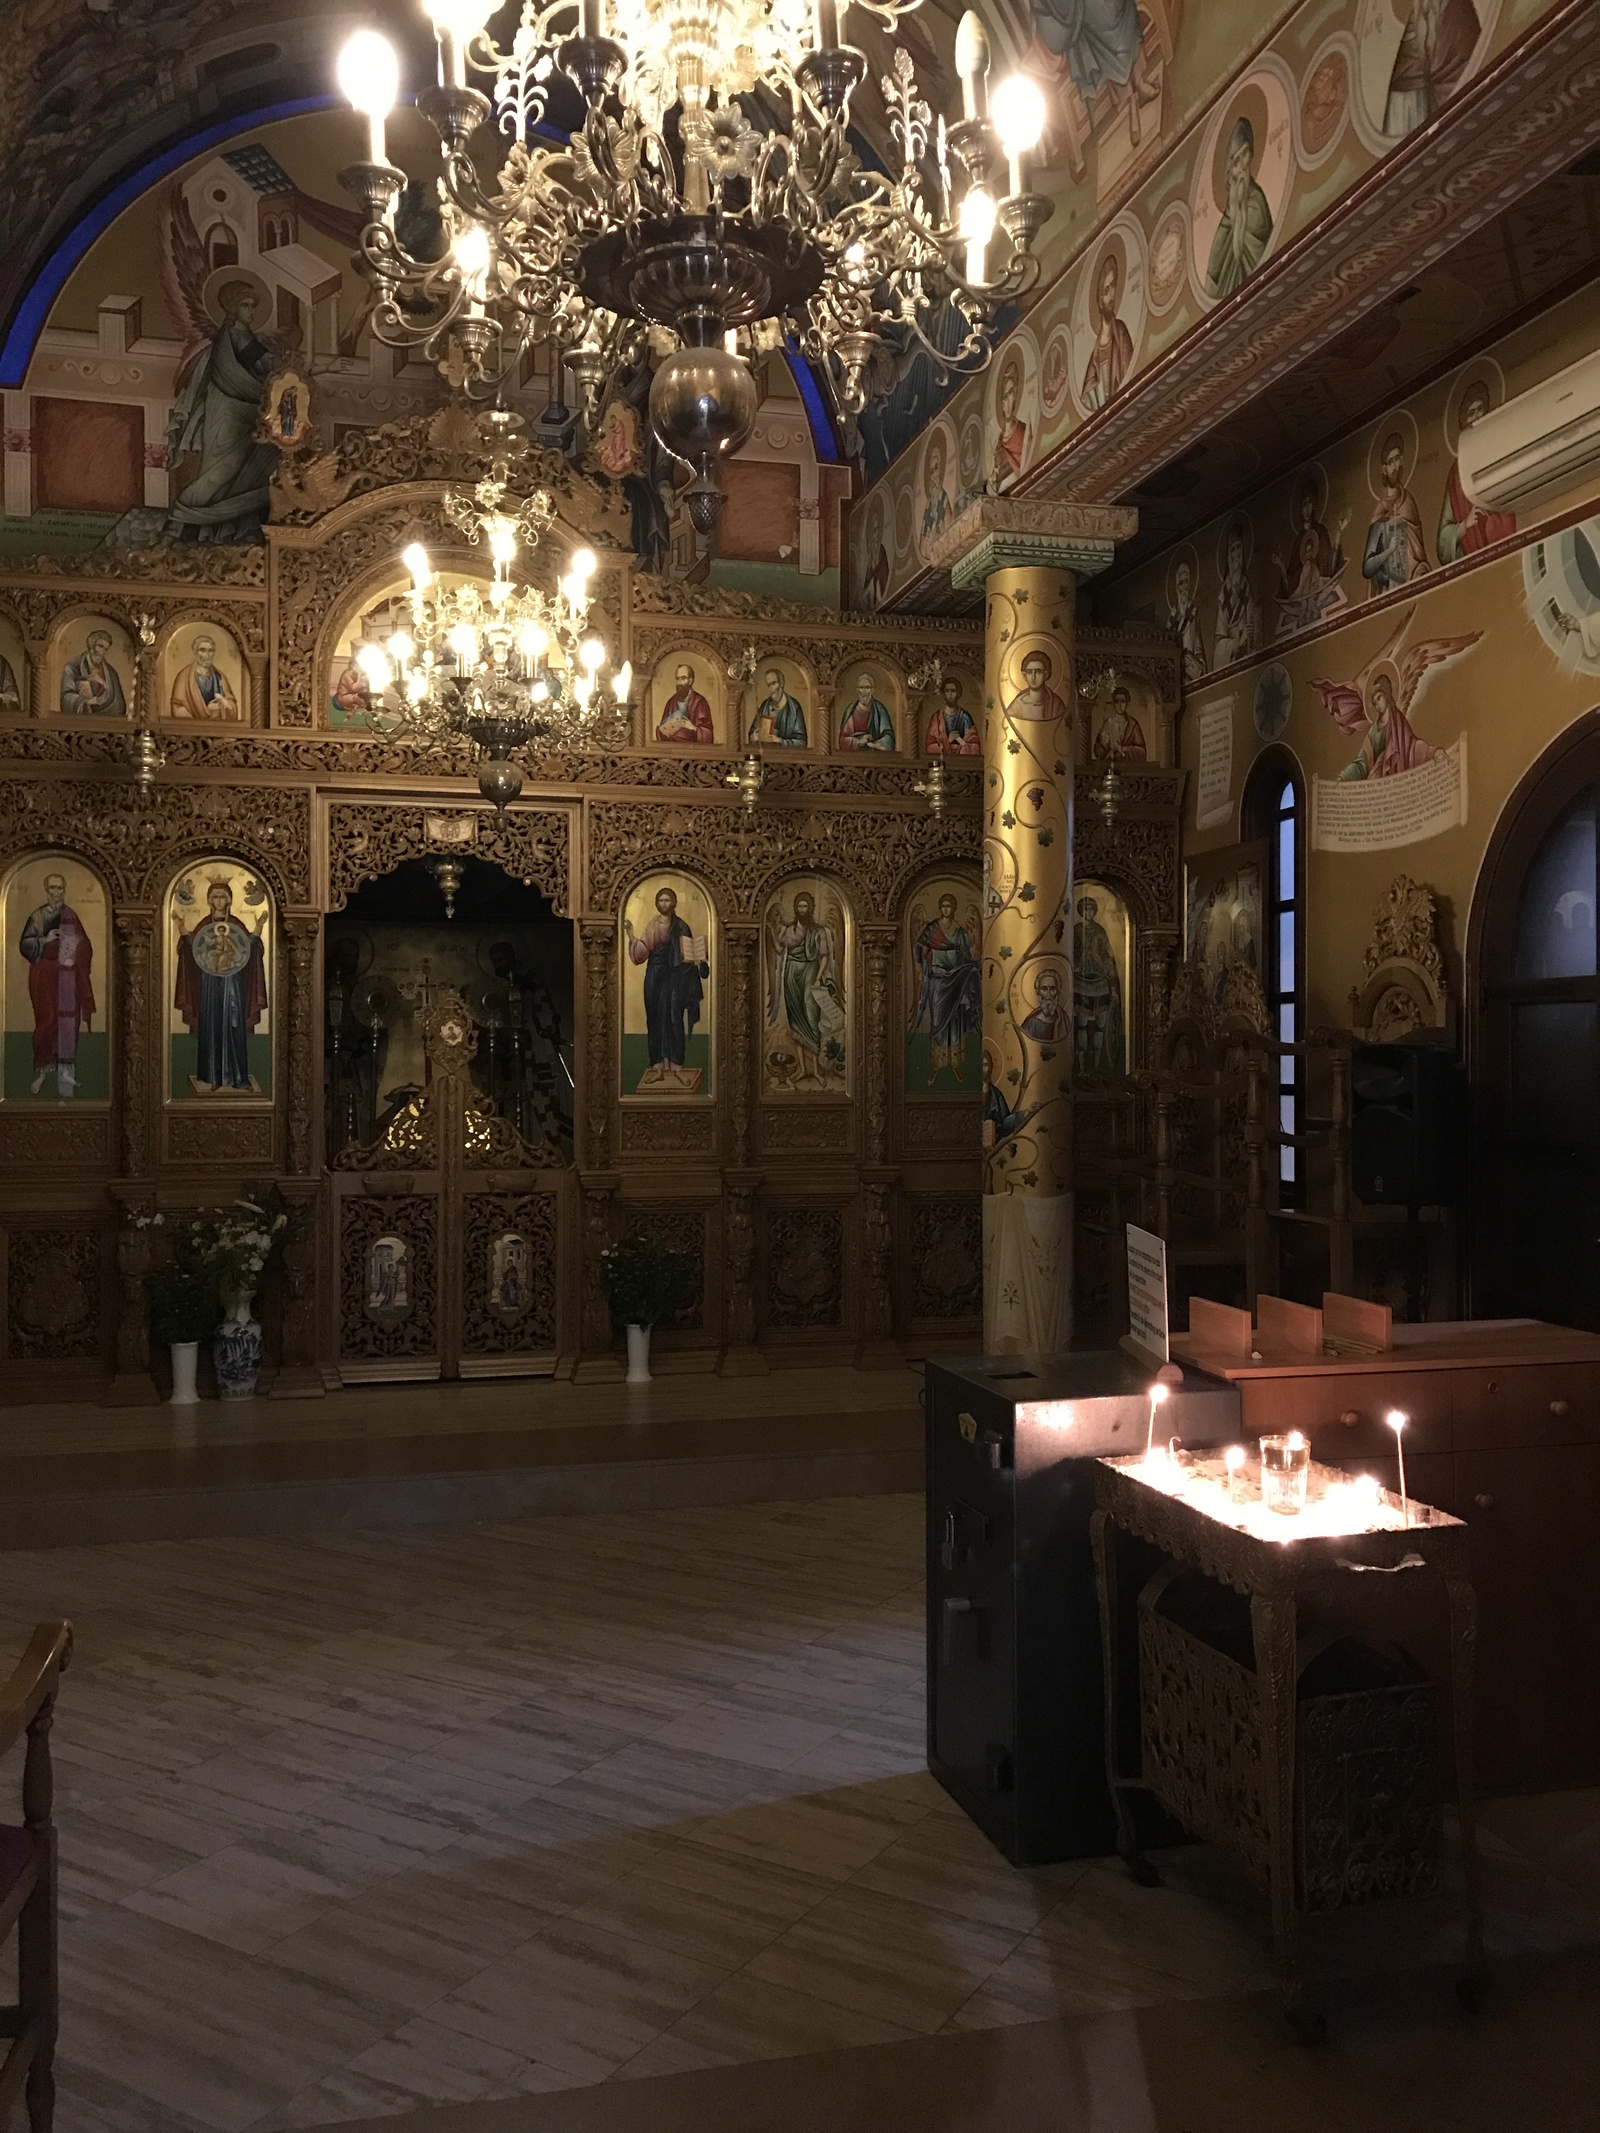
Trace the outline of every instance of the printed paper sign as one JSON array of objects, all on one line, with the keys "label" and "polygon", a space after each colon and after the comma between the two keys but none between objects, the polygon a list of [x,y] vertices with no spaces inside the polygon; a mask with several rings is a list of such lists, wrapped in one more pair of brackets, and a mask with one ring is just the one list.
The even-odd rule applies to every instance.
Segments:
[{"label": "printed paper sign", "polygon": [[1169,1359],[1166,1245],[1163,1239],[1130,1223],[1126,1229],[1128,1274],[1130,1339],[1163,1363]]}]

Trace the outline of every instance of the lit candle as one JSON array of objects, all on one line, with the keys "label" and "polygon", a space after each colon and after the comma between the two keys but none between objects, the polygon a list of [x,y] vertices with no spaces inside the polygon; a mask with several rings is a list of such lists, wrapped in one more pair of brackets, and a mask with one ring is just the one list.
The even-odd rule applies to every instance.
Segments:
[{"label": "lit candle", "polygon": [[1286,1516],[1296,1516],[1306,1508],[1309,1474],[1309,1444],[1304,1435],[1297,1430],[1288,1433],[1263,1436],[1259,1441],[1261,1468],[1261,1498],[1265,1507]]},{"label": "lit candle", "polygon": [[1170,1396],[1170,1389],[1165,1383],[1158,1380],[1149,1387],[1149,1419],[1147,1435],[1146,1460],[1152,1459],[1154,1450],[1154,1432],[1157,1410]]},{"label": "lit candle", "polygon": [[1402,1503],[1402,1527],[1409,1529],[1409,1506],[1403,1454],[1403,1432],[1408,1419],[1404,1412],[1397,1409],[1390,1409],[1385,1418],[1387,1424],[1395,1434],[1399,1474],[1399,1491]]},{"label": "lit candle", "polygon": [[1228,1447],[1224,1455],[1228,1481],[1229,1502],[1237,1504],[1245,1501],[1245,1480],[1244,1473],[1247,1457],[1245,1447],[1236,1444]]}]

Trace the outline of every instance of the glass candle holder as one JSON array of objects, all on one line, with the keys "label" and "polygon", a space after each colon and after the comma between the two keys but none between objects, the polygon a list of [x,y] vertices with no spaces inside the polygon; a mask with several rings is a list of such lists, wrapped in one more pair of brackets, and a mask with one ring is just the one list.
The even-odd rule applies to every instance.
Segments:
[{"label": "glass candle holder", "polygon": [[1229,1499],[1231,1504],[1238,1505],[1248,1501],[1248,1479],[1246,1471],[1247,1454],[1243,1445],[1233,1445],[1228,1447],[1224,1455]]},{"label": "glass candle holder", "polygon": [[1261,1501],[1265,1507],[1282,1515],[1295,1516],[1304,1511],[1307,1502],[1310,1456],[1309,1442],[1300,1431],[1264,1436],[1259,1440]]}]

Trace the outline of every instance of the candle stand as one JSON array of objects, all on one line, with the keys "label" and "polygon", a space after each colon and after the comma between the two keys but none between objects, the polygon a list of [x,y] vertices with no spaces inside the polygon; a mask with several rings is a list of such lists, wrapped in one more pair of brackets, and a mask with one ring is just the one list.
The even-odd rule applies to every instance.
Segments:
[{"label": "candle stand", "polygon": [[[1242,1489],[1220,1453],[1179,1459],[1103,1458],[1095,1462],[1091,1531],[1104,1640],[1107,1766],[1122,1855],[1135,1879],[1153,1885],[1159,1875],[1137,1846],[1132,1795],[1147,1792],[1197,1836],[1225,1851],[1269,1898],[1286,2016],[1303,2042],[1319,2041],[1326,2023],[1305,1997],[1300,1958],[1300,1924],[1305,1912],[1427,1890],[1435,1882],[1441,1809],[1435,1687],[1419,1669],[1347,1640],[1300,1636],[1301,1604],[1336,1614],[1340,1598],[1386,1596],[1425,1578],[1442,1586],[1449,1614],[1454,1766],[1466,1895],[1466,1959],[1456,1987],[1466,2007],[1475,2009],[1483,1975],[1482,1916],[1472,1797],[1472,1703],[1475,1603],[1467,1572],[1467,1527],[1448,1516],[1313,1463],[1305,1512],[1288,1518],[1262,1505],[1257,1486]],[[1143,1572],[1136,1611],[1127,1584],[1136,1558]]]}]

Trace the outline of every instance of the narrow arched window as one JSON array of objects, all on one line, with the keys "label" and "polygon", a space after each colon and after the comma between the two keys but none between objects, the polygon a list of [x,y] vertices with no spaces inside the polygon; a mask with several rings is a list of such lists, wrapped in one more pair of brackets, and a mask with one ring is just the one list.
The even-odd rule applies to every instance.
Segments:
[{"label": "narrow arched window", "polygon": [[[1302,779],[1288,751],[1274,747],[1257,760],[1247,783],[1243,813],[1245,831],[1264,845],[1265,934],[1262,978],[1273,1034],[1286,1047],[1302,1041],[1305,990],[1304,831],[1305,810]],[[1304,1086],[1303,1059],[1287,1050],[1278,1060],[1278,1126],[1287,1135],[1299,1134],[1302,1125]],[[1284,1204],[1297,1205],[1303,1199],[1304,1171],[1300,1150],[1288,1141],[1279,1150],[1280,1198]]]}]

